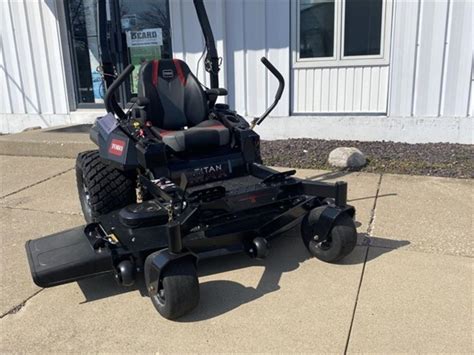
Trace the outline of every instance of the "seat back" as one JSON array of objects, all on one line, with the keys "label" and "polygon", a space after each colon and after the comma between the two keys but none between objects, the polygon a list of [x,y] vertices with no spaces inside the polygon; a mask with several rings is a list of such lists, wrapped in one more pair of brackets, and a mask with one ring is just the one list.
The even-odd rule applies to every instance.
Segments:
[{"label": "seat back", "polygon": [[154,60],[146,63],[140,68],[138,88],[138,95],[149,99],[149,103],[145,109],[147,120],[157,127],[168,130],[179,130],[186,126],[191,127],[196,125],[208,118],[209,110],[206,96],[197,78],[193,75],[185,62],[175,59],[163,59],[161,60]]}]

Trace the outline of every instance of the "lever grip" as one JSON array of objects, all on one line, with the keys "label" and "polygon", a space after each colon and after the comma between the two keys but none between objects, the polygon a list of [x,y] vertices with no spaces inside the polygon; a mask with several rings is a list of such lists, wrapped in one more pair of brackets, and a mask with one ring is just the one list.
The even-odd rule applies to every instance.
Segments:
[{"label": "lever grip", "polygon": [[266,57],[261,57],[261,61],[270,72],[278,79],[279,83],[284,83],[284,79],[280,72],[274,66]]},{"label": "lever grip", "polygon": [[284,79],[282,75],[273,65],[266,57],[261,57],[261,61],[270,72],[278,79],[279,85],[277,92],[276,92],[274,101],[261,116],[254,119],[251,124],[252,129],[257,125],[261,124],[263,121],[275,107],[279,101],[281,97],[284,90],[285,84]]}]

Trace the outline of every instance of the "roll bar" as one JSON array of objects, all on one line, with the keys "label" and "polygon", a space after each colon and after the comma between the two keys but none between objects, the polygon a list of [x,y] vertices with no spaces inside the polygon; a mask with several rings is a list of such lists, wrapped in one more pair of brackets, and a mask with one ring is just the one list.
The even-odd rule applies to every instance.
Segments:
[{"label": "roll bar", "polygon": [[193,0],[193,1],[200,25],[205,39],[206,47],[207,52],[205,61],[206,71],[208,71],[210,76],[211,88],[219,88],[218,71],[219,73],[219,59],[211,26],[210,25],[206,10],[204,5],[203,0]]},{"label": "roll bar", "polygon": [[127,78],[133,71],[135,67],[130,63],[120,74],[113,82],[108,88],[104,100],[107,112],[111,113],[115,113],[120,119],[124,119],[126,116],[120,105],[118,105],[116,100],[115,93],[118,88]]}]

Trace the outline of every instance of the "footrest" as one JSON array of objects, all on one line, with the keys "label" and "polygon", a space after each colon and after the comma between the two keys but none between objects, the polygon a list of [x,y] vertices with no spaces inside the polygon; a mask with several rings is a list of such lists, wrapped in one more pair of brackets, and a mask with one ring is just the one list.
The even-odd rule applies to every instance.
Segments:
[{"label": "footrest", "polygon": [[102,248],[96,251],[92,247],[84,232],[84,225],[73,229],[37,239],[27,241],[25,246],[32,276],[35,284],[41,287],[49,287],[75,281],[113,270],[111,254],[108,248]]}]

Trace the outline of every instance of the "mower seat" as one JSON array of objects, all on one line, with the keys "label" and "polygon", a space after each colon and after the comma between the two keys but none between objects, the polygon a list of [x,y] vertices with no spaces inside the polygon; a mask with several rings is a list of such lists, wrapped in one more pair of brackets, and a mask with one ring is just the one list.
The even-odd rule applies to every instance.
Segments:
[{"label": "mower seat", "polygon": [[209,100],[199,81],[191,72],[185,62],[175,59],[163,59],[148,62],[142,65],[139,75],[138,95],[147,98],[148,102],[140,114],[141,119],[145,121],[154,135],[160,138],[167,145],[177,152],[192,151],[204,151],[230,144],[230,130],[217,120],[209,119]]}]

